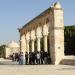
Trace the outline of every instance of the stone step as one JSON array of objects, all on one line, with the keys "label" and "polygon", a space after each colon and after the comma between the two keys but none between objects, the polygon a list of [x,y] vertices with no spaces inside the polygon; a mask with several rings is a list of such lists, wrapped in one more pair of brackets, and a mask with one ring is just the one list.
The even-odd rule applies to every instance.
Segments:
[{"label": "stone step", "polygon": [[62,64],[67,65],[75,65],[75,56],[64,56],[64,59],[62,60]]}]

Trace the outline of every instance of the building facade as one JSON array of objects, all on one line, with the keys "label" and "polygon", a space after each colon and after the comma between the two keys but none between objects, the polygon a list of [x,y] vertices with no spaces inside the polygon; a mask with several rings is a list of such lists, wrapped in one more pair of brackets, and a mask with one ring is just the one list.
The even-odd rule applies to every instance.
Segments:
[{"label": "building facade", "polygon": [[20,51],[19,44],[13,41],[12,41],[6,45],[5,50],[5,58],[10,58],[11,55],[13,55],[13,53],[19,53]]},{"label": "building facade", "polygon": [[40,51],[42,50],[49,53],[50,55],[52,65],[53,64],[59,64],[63,58],[64,56],[64,21],[63,14],[63,10],[59,2],[57,2],[54,4],[49,8],[36,17],[28,23],[23,26],[23,27],[19,29],[20,35],[20,49],[25,55],[26,50],[29,54],[30,50],[31,52]]}]

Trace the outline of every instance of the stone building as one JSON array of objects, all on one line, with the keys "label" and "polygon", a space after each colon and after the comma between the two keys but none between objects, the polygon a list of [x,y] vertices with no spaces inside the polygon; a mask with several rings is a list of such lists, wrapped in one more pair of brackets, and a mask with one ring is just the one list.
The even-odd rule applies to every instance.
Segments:
[{"label": "stone building", "polygon": [[6,45],[5,50],[5,57],[7,58],[11,57],[9,56],[12,55],[14,53],[19,53],[20,52],[19,45],[19,44],[13,41],[12,41]]},{"label": "stone building", "polygon": [[[20,35],[20,50],[25,53],[26,50],[29,54],[30,51],[34,52],[35,51],[41,51],[42,49],[50,54],[51,62],[53,64],[59,64],[63,58],[64,56],[64,23],[63,19],[64,21],[63,14],[63,10],[59,2],[57,2],[54,4],[46,10],[32,20],[26,24],[21,28],[19,29]],[[42,40],[42,44],[41,42]]]}]

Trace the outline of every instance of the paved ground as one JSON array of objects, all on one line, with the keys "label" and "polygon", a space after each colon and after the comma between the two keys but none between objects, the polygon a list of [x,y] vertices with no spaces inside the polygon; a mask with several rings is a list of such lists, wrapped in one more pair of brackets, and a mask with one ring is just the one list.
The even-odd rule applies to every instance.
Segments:
[{"label": "paved ground", "polygon": [[12,60],[11,60],[0,58],[0,65],[17,65],[19,63],[17,62],[12,62]]},{"label": "paved ground", "polygon": [[[0,75],[75,75],[75,66],[73,65],[74,66],[70,65],[20,65],[16,64],[16,61],[15,63],[11,61],[5,60],[0,60],[1,65],[0,66]],[[1,64],[4,63],[3,65]],[[5,63],[6,63],[6,64],[5,65]]]}]

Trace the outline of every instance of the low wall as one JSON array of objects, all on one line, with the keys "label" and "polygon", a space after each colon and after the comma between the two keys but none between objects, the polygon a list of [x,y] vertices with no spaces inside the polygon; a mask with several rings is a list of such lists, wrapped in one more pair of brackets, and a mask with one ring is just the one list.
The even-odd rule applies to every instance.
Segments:
[{"label": "low wall", "polygon": [[64,56],[64,57],[61,62],[60,64],[69,65],[75,65],[75,56]]}]

